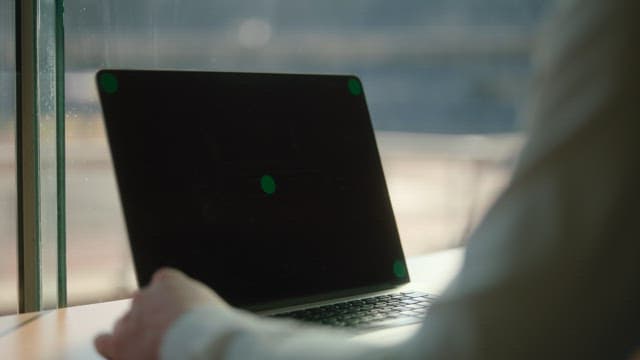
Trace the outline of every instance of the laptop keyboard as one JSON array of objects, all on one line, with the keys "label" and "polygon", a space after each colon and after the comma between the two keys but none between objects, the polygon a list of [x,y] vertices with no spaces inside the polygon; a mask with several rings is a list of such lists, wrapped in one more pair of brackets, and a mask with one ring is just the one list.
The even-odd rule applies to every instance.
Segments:
[{"label": "laptop keyboard", "polygon": [[361,329],[396,326],[421,322],[430,306],[435,299],[433,295],[421,292],[412,291],[366,298],[306,309],[271,315],[275,317],[296,319],[302,321],[340,327],[349,327]]}]

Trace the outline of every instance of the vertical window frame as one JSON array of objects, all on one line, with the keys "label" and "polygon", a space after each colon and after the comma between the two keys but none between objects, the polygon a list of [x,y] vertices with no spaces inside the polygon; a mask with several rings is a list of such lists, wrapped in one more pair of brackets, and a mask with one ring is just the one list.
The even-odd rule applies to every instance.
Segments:
[{"label": "vertical window frame", "polygon": [[[65,177],[64,75],[63,0],[56,0],[51,10],[41,7],[42,0],[15,0],[16,50],[16,147],[17,221],[18,313],[38,311],[43,309],[43,274],[42,257],[40,163],[39,102],[44,95],[39,91],[38,76],[40,71],[39,56],[55,56],[54,76],[55,132],[55,156],[56,160],[55,173],[55,184],[56,262],[56,307],[66,306],[66,298]],[[53,11],[54,23],[52,27],[43,31],[52,31],[55,41],[55,52],[51,55],[42,54],[38,40],[39,22],[40,11]]]},{"label": "vertical window frame", "polygon": [[36,75],[37,63],[36,35],[37,15],[36,0],[15,0],[16,20],[16,133],[17,195],[17,210],[18,298],[18,313],[37,311],[41,309],[41,281],[40,252],[39,199],[38,166],[39,162],[38,115],[36,103],[37,79]]}]

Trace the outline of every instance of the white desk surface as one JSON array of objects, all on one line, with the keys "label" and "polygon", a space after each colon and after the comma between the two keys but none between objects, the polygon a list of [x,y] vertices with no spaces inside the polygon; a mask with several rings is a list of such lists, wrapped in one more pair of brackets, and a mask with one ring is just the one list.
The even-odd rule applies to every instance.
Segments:
[{"label": "white desk surface", "polygon": [[[76,359],[80,360],[101,359],[93,348],[93,338],[97,333],[110,329],[117,318],[123,314],[128,307],[130,300],[120,300],[108,302],[26,314],[4,316],[0,317],[0,359]],[[433,292],[440,292],[458,272],[463,260],[463,249],[453,249],[408,259],[409,273],[413,282],[418,283]]]}]

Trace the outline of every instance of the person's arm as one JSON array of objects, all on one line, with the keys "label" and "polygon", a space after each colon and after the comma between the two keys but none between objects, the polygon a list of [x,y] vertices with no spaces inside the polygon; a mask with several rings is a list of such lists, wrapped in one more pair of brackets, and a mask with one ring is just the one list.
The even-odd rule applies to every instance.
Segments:
[{"label": "person's arm", "polygon": [[401,358],[397,349],[376,347],[352,341],[344,333],[306,326],[294,321],[261,319],[256,316],[230,307],[212,291],[203,284],[174,269],[162,269],[154,274],[151,284],[134,295],[131,309],[116,323],[112,332],[99,335],[95,340],[96,350],[105,357],[114,360],[174,359],[203,360],[223,359],[227,360],[264,359],[357,359],[368,360]]},{"label": "person's arm", "polygon": [[357,359],[368,360],[399,359],[399,352],[393,348],[374,347],[354,341],[348,334],[328,329],[308,326],[292,321],[255,318],[255,315],[236,310],[224,311],[214,306],[196,308],[179,319],[166,334],[161,349],[162,359],[187,359],[200,360],[223,359],[227,360],[258,359],[288,360],[311,359]]},{"label": "person's arm", "polygon": [[618,359],[628,357],[632,347],[640,345],[640,210],[640,111],[638,107],[640,79],[640,3],[636,1],[611,1],[589,0],[573,2],[563,8],[553,25],[547,28],[537,59],[537,83],[527,112],[533,127],[512,181],[471,237],[464,266],[459,276],[430,313],[420,336],[428,341],[416,342],[415,355],[428,354],[440,359],[525,359],[542,358],[587,359]]}]

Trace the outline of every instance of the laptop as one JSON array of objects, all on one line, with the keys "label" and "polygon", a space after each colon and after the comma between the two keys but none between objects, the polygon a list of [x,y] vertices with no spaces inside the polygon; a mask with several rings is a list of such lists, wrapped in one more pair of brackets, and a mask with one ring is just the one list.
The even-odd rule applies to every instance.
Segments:
[{"label": "laptop", "polygon": [[396,225],[361,81],[353,75],[319,75],[174,71],[101,70],[96,78],[138,281],[141,286],[147,284],[156,268],[173,266],[209,285],[231,305],[267,316],[286,317],[352,329],[357,333],[422,322],[433,296],[404,288],[410,280]]}]

